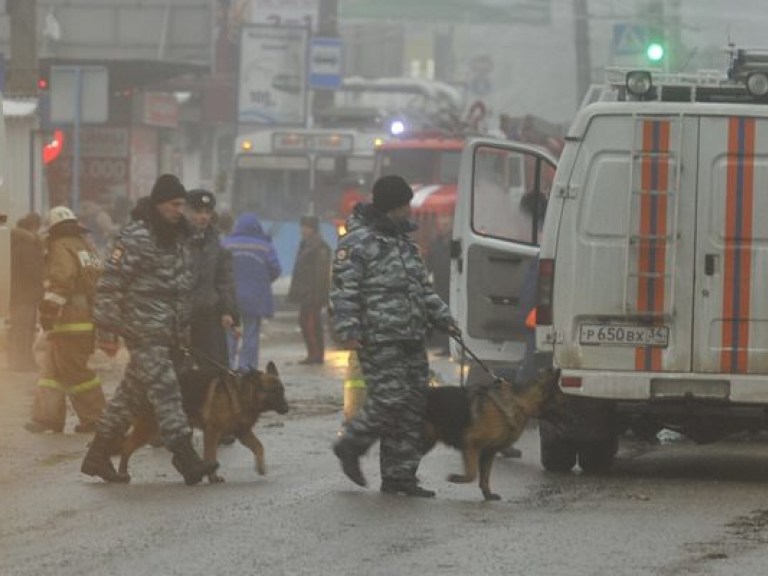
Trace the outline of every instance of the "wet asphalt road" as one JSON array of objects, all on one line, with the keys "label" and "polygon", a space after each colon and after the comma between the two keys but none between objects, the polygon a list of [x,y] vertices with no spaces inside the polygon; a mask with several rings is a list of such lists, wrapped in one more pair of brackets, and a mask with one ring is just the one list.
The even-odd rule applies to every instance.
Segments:
[{"label": "wet asphalt road", "polygon": [[[492,475],[492,488],[503,496],[500,502],[484,503],[476,485],[450,485],[443,478],[461,468],[459,453],[440,447],[426,457],[419,472],[424,484],[439,493],[432,501],[379,494],[378,458],[375,448],[362,462],[371,487],[363,490],[346,481],[329,449],[341,420],[343,353],[331,353],[329,364],[319,369],[294,365],[302,350],[290,337],[265,342],[263,358],[277,360],[294,410],[288,416],[267,415],[255,428],[266,448],[267,476],[257,476],[250,452],[238,445],[219,449],[223,485],[183,486],[164,449],[143,448],[131,459],[132,484],[113,487],[78,474],[88,437],[74,434],[33,436],[22,429],[31,399],[34,376],[0,373],[0,576],[72,575],[77,576],[367,574],[373,575],[430,574],[610,575],[764,575],[768,558],[768,441],[764,438],[740,438],[706,447],[683,442],[658,446],[623,443],[616,467],[609,477],[588,477],[576,472],[563,476],[545,473],[539,464],[537,431],[531,426],[520,441],[522,460],[497,460]],[[95,359],[107,383],[115,383],[121,366]],[[434,365],[448,381],[455,380],[455,367],[441,358]]]}]

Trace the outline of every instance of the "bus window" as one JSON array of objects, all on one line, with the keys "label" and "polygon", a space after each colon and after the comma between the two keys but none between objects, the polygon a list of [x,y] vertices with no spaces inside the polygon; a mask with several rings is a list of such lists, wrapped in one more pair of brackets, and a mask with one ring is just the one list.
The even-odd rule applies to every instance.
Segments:
[{"label": "bus window", "polygon": [[281,164],[277,158],[264,158],[262,162],[255,158],[251,158],[248,167],[239,167],[236,172],[232,199],[233,209],[237,214],[248,211],[256,212],[260,219],[269,221],[297,219],[309,210],[309,177],[308,162],[297,163],[295,158],[290,158],[291,162]]}]

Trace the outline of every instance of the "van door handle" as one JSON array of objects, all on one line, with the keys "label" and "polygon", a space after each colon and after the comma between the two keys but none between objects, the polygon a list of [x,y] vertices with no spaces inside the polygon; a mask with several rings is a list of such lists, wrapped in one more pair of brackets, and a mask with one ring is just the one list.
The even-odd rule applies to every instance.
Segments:
[{"label": "van door handle", "polygon": [[705,276],[713,276],[716,271],[716,265],[718,258],[718,254],[706,254],[705,257]]}]

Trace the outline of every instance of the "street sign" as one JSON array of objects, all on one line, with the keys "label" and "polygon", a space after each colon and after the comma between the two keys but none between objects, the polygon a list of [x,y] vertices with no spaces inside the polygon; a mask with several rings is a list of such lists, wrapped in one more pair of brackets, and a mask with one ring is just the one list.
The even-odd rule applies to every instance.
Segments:
[{"label": "street sign", "polygon": [[341,87],[343,75],[343,46],[341,38],[313,37],[310,44],[309,67],[309,89],[337,89]]},{"label": "street sign", "polygon": [[238,87],[238,121],[243,124],[304,125],[306,121],[307,107],[307,62],[309,29],[302,27],[288,27],[265,25],[248,25],[241,27],[240,56]]},{"label": "street sign", "polygon": [[[108,120],[108,69],[103,66],[52,66],[50,73],[50,120],[54,123],[75,123],[79,111],[79,122],[86,123],[102,123]],[[80,102],[78,107],[78,98]]]},{"label": "street sign", "polygon": [[634,55],[643,53],[645,51],[649,36],[648,28],[646,26],[626,23],[617,23],[613,25],[612,51],[616,55]]}]

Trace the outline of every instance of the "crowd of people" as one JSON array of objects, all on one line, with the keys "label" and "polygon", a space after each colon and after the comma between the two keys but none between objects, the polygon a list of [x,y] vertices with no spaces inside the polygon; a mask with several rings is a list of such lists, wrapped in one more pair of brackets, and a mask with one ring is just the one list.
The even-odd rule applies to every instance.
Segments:
[{"label": "crowd of people", "polygon": [[[158,178],[149,195],[139,200],[122,227],[90,204],[81,218],[64,205],[51,209],[41,236],[41,218],[33,213],[21,219],[12,235],[13,285],[9,369],[40,372],[27,431],[36,433],[63,431],[68,397],[79,420],[74,431],[95,433],[80,470],[109,482],[126,482],[131,478],[115,469],[111,459],[115,443],[125,436],[135,417],[149,409],[155,413],[161,443],[173,453],[172,463],[189,485],[216,471],[218,463],[201,459],[191,443],[191,428],[183,409],[178,375],[191,356],[196,365],[243,371],[258,367],[260,326],[275,310],[271,287],[282,271],[274,248],[255,213],[243,213],[235,220],[215,214],[216,198],[209,190],[186,190],[177,177],[166,173]],[[301,217],[301,238],[288,298],[299,306],[299,322],[308,355],[298,363],[308,365],[324,363],[323,307],[333,303],[333,328],[344,349],[356,352],[367,388],[367,399],[361,410],[347,421],[333,449],[348,477],[360,485],[366,484],[358,460],[377,439],[381,442],[382,492],[424,497],[435,494],[419,486],[416,479],[429,375],[426,346],[431,327],[456,336],[459,332],[446,303],[431,287],[430,275],[410,234],[409,212],[413,191],[403,178],[386,175],[373,184],[372,202],[359,204],[347,222],[348,234],[341,238],[334,256],[322,236],[316,216]],[[114,356],[118,339],[123,341],[131,359],[113,396],[107,402],[98,377],[87,365],[95,347]],[[38,324],[47,343],[44,366],[36,367],[33,349]],[[217,220],[232,230],[222,237]]]}]

